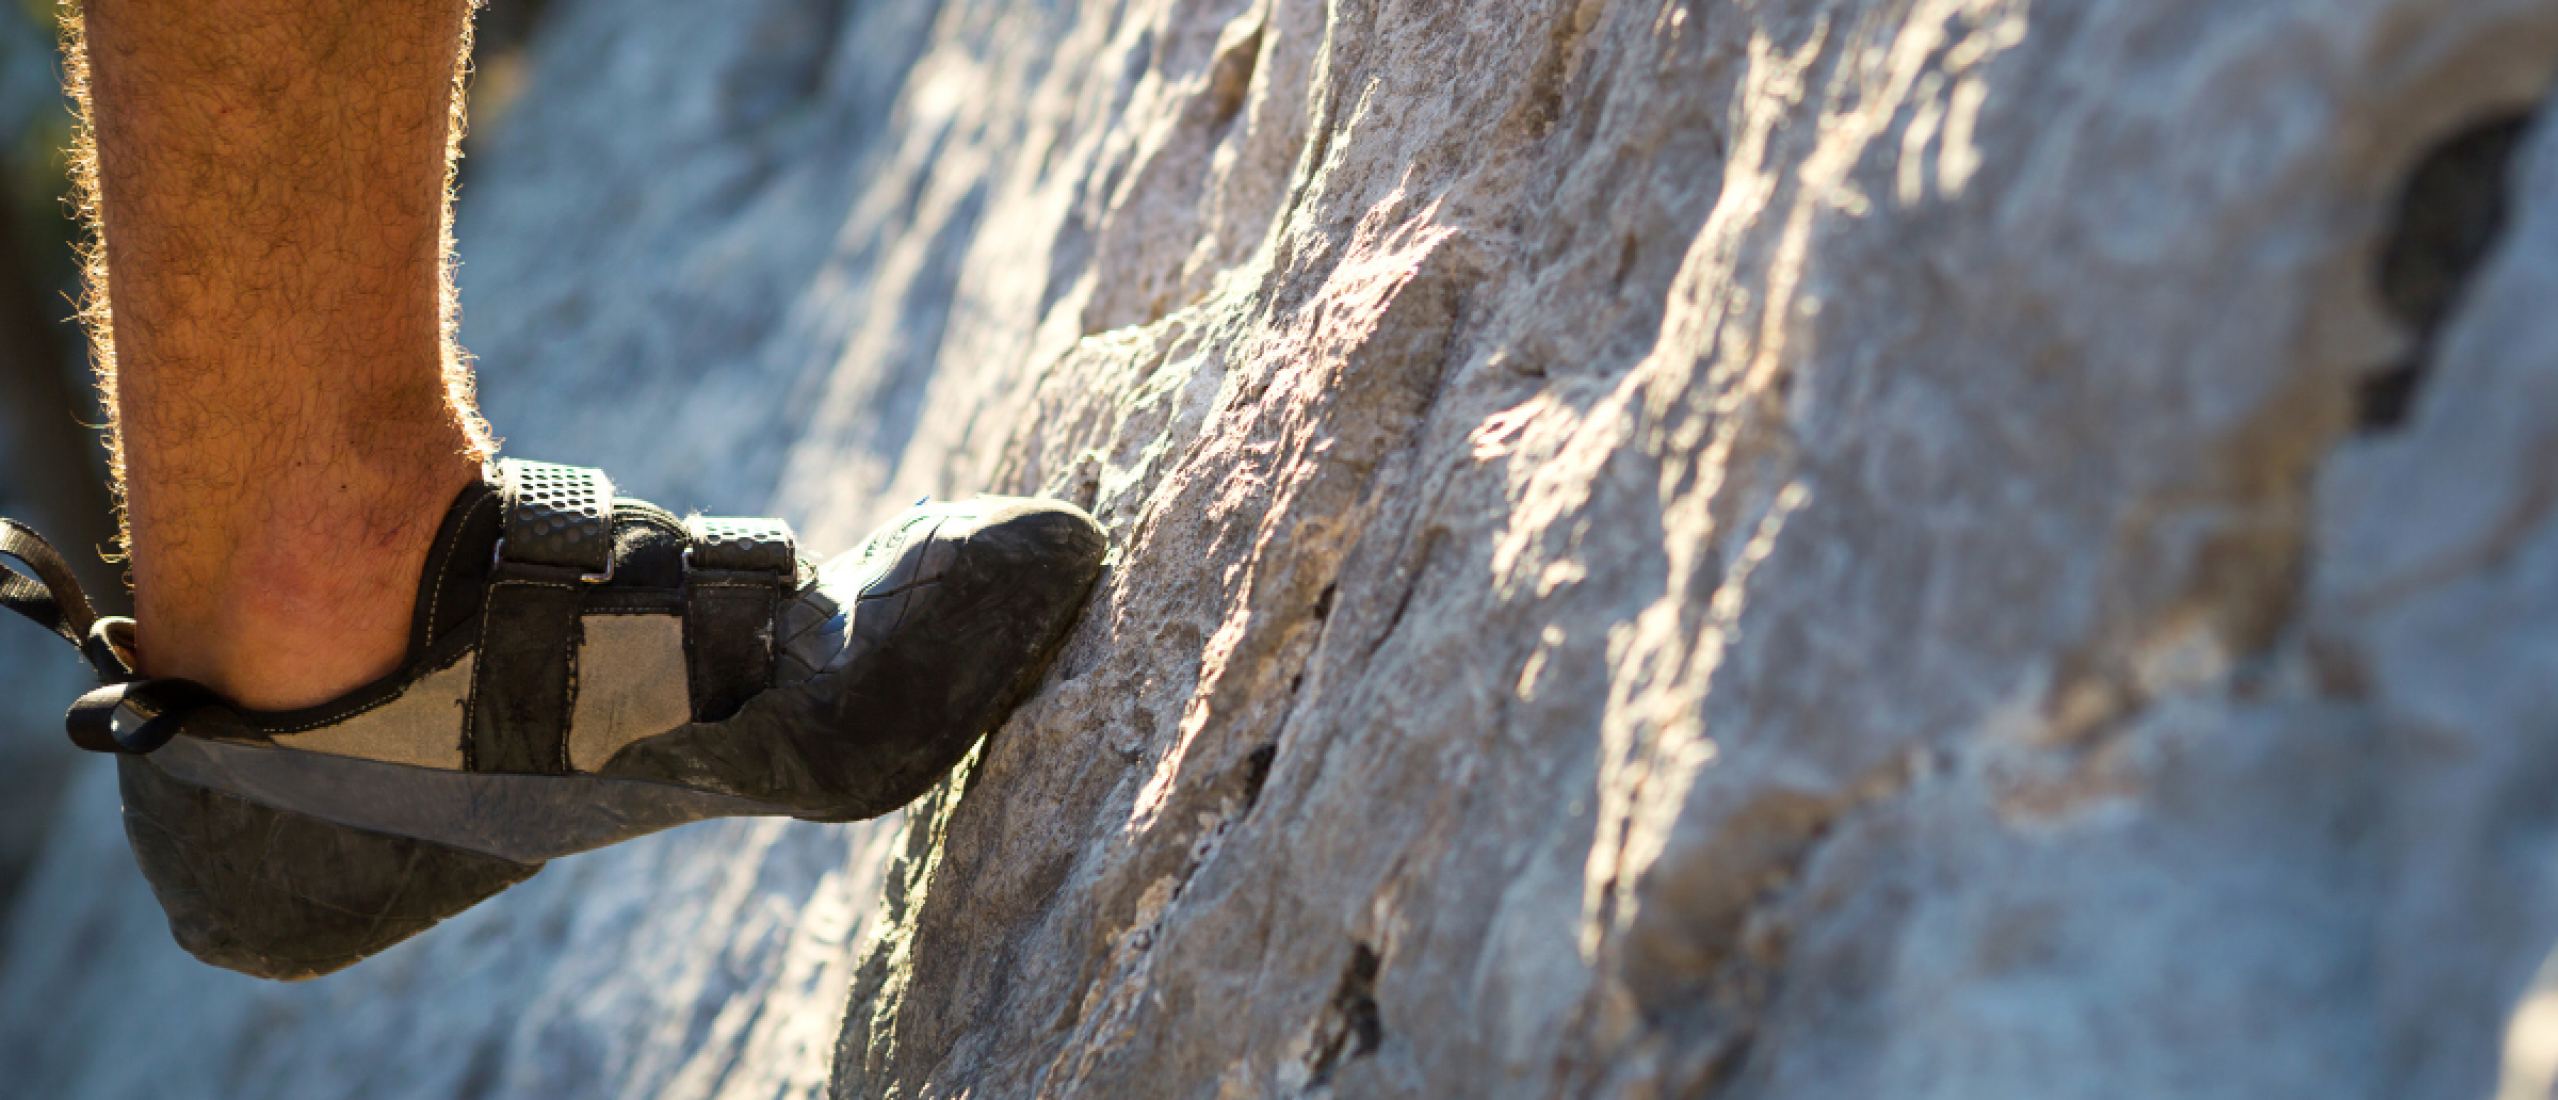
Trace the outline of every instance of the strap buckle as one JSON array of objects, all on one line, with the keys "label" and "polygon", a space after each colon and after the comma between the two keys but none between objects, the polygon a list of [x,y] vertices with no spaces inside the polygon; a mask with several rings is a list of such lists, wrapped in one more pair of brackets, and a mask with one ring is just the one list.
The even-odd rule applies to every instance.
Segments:
[{"label": "strap buckle", "polygon": [[189,716],[226,706],[209,688],[184,679],[160,679],[113,684],[86,694],[72,706],[65,721],[74,745],[91,752],[133,755],[147,754],[163,746],[178,735]]}]

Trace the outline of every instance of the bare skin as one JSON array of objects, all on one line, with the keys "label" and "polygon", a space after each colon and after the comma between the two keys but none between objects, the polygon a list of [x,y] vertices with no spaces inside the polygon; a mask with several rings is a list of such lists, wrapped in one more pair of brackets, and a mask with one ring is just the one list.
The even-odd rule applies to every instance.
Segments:
[{"label": "bare skin", "polygon": [[149,676],[192,678],[244,706],[271,711],[320,704],[392,670],[403,658],[415,589],[443,510],[476,477],[489,444],[469,406],[468,375],[449,337],[446,256],[449,153],[456,74],[467,37],[469,0],[83,0],[96,197],[102,220],[107,310],[91,307],[120,447],[142,667]]}]

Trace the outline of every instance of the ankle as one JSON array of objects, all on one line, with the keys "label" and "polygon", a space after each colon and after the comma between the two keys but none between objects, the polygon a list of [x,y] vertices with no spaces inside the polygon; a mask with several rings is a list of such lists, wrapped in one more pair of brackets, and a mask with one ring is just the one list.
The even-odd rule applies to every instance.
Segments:
[{"label": "ankle", "polygon": [[[256,504],[237,507],[231,514],[250,522],[225,525],[220,542],[228,552],[210,556],[181,541],[151,539],[137,522],[135,562],[139,657],[148,675],[196,680],[240,705],[259,710],[293,709],[325,702],[395,670],[406,655],[416,588],[442,516],[453,498],[478,474],[467,464],[387,491],[378,486],[360,495],[307,492],[287,478]],[[213,534],[201,526],[189,536]]]}]

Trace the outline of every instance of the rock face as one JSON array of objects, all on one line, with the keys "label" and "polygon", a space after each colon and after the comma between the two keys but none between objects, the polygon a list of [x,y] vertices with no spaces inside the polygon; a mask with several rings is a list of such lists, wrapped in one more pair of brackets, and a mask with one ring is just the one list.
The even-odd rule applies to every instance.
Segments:
[{"label": "rock face", "polygon": [[1114,529],[1114,567],[1056,673],[948,788],[897,819],[848,828],[731,822],[581,856],[407,947],[306,988],[258,987],[185,964],[118,859],[105,787],[81,788],[14,925],[0,1003],[0,1065],[29,1095],[706,1096],[2547,1096],[2558,1065],[2558,998],[2534,982],[2558,935],[2558,325],[2558,137],[2526,121],[2558,71],[2558,9],[2540,0],[1897,0],[1432,4],[1374,0],[757,3],[569,0],[539,32],[522,106],[491,125],[462,220],[466,309],[492,415],[517,454],[606,464],[632,492],[686,507],[780,507],[828,547],[919,494],[1038,490],[1084,502]]}]

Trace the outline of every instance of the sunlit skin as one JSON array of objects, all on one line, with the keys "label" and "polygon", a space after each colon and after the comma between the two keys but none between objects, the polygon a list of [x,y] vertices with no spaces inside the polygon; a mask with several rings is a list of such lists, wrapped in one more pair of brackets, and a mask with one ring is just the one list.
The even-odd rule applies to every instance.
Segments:
[{"label": "sunlit skin", "polygon": [[142,665],[147,675],[196,679],[243,706],[271,710],[317,705],[390,671],[402,660],[418,577],[446,505],[477,476],[487,443],[468,407],[468,376],[449,338],[445,263],[454,88],[468,29],[468,0],[83,0],[93,200],[102,219],[103,271],[93,262],[91,316],[119,442]]}]

